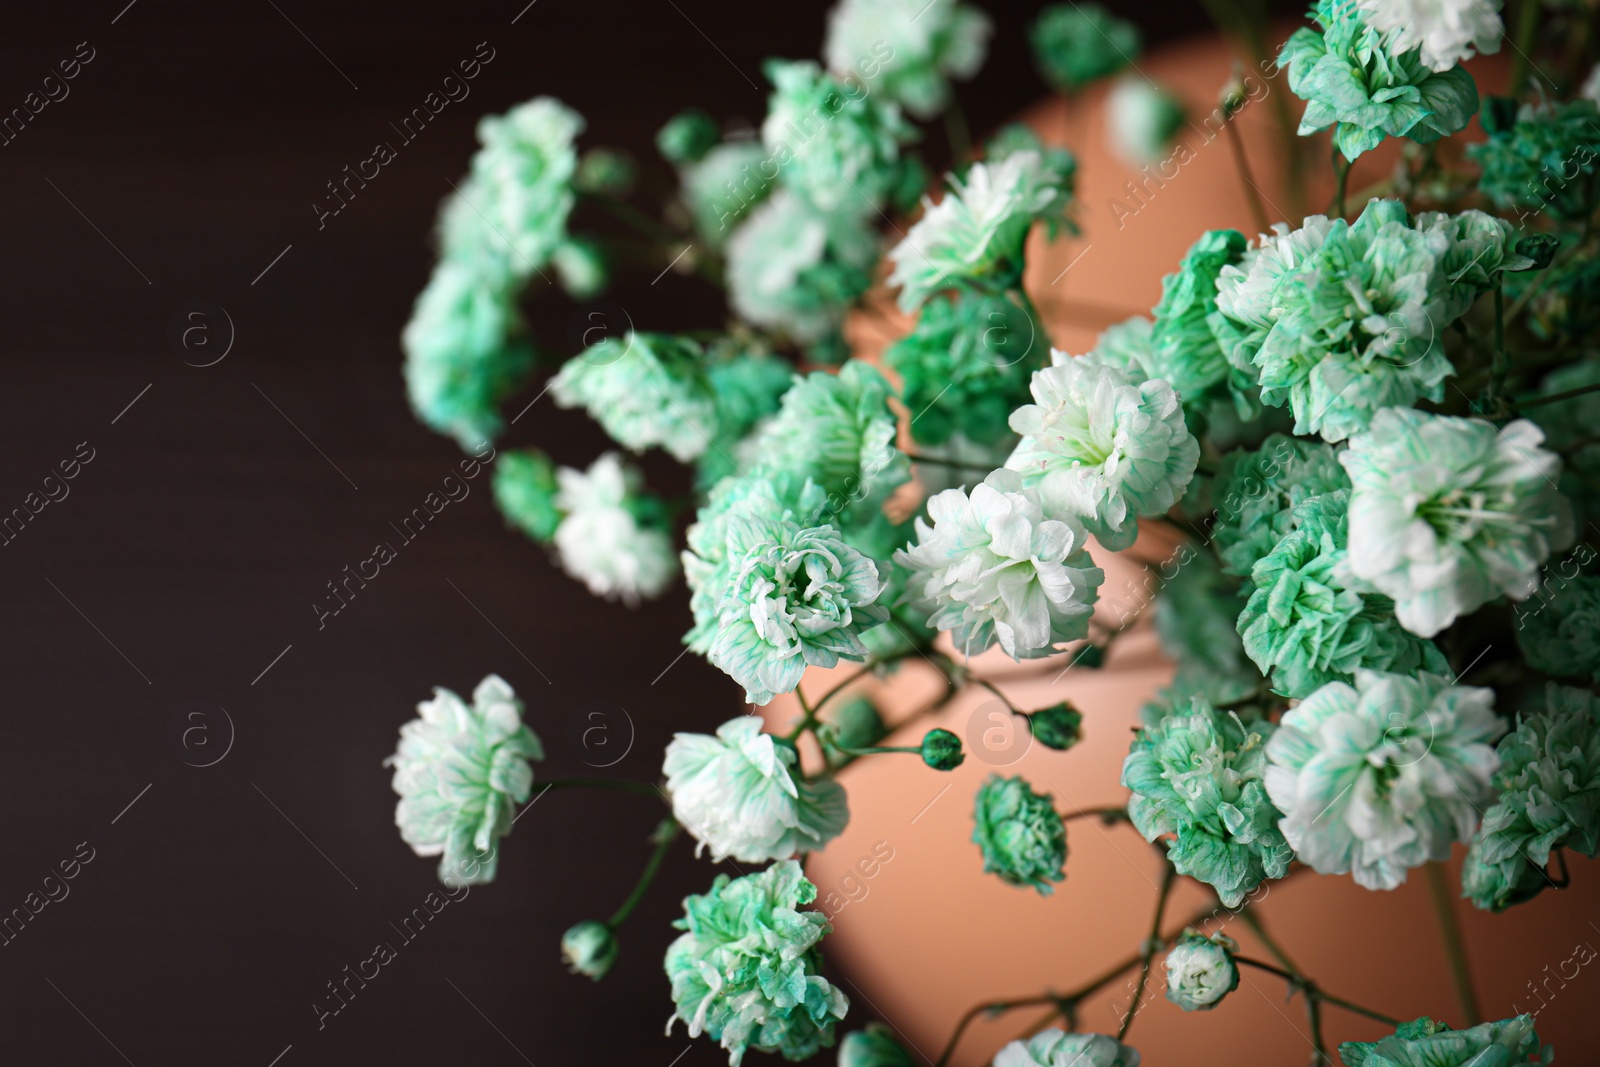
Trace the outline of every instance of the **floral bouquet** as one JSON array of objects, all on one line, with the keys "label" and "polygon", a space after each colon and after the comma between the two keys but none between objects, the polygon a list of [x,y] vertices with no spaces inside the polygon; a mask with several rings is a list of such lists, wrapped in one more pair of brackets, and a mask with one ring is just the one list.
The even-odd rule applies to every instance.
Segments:
[{"label": "floral bouquet", "polygon": [[[967,662],[987,649],[1094,670],[1138,619],[1095,617],[1104,574],[1087,549],[1130,550],[1144,523],[1179,539],[1152,613],[1177,675],[1146,707],[1120,773],[1127,803],[1092,814],[1133,825],[1165,861],[1151,935],[1124,969],[1080,991],[982,1005],[953,1023],[941,1066],[977,1014],[1041,1004],[1060,1022],[998,1051],[995,1067],[1134,1067],[1130,1009],[1115,1035],[1078,1032],[1079,1001],[1132,970],[1142,992],[1161,961],[1168,999],[1186,1011],[1215,1009],[1249,966],[1276,976],[1305,1001],[1314,1063],[1330,1062],[1319,1011],[1329,1002],[1388,1024],[1392,1035],[1336,1050],[1348,1067],[1499,1067],[1552,1060],[1529,1015],[1484,1022],[1466,995],[1461,1027],[1397,1019],[1325,990],[1280,953],[1249,907],[1264,884],[1308,871],[1387,891],[1469,843],[1460,894],[1494,912],[1568,882],[1567,856],[1600,850],[1600,582],[1588,536],[1600,511],[1600,107],[1584,7],[1519,0],[1506,96],[1483,98],[1462,61],[1502,46],[1499,0],[1322,0],[1287,41],[1268,41],[1264,9],[1212,5],[1263,78],[1285,73],[1304,115],[1285,124],[1274,164],[1298,200],[1324,165],[1336,190],[1325,215],[1275,219],[1239,139],[1234,153],[1263,233],[1205,230],[1175,265],[1151,314],[1110,326],[1086,354],[1055,350],[1023,282],[1028,242],[1072,237],[1076,158],[1018,125],[971,145],[951,91],[983,62],[992,24],[973,6],[917,0],[840,0],[820,62],[771,60],[769,109],[759,130],[725,127],[694,109],[669,121],[656,140],[676,179],[665,203],[634,205],[635,161],[607,148],[576,149],[584,120],[548,96],[482,120],[469,174],[439,213],[439,262],[403,334],[406,384],[419,419],[494,465],[494,495],[507,520],[599,596],[632,604],[684,579],[692,596],[684,644],[727,674],[755,706],[792,693],[801,715],[781,734],[751,714],[669,744],[658,783],[558,778],[541,784],[626,788],[669,803],[640,883],[609,919],[578,922],[561,941],[572,970],[600,980],[618,956],[617,933],[679,836],[752,870],[686,899],[665,964],[676,1022],[722,1045],[734,1066],[752,1049],[802,1061],[833,1045],[849,1067],[911,1064],[893,1030],[857,1020],[822,966],[827,923],[800,860],[841,833],[850,815],[839,771],[858,759],[911,755],[937,774],[963,762],[961,738],[933,728],[916,745],[886,745],[883,716],[848,683],[925,660],[950,687],[988,687],[1039,745],[1063,752],[1096,726],[1093,707],[1019,708]],[[488,881],[543,751],[509,685],[492,675],[466,700],[442,688],[403,729],[393,762],[401,836],[452,885]],[[578,203],[606,209],[645,234],[651,263],[725,285],[731,317],[721,328],[689,333],[595,330],[543,385],[557,405],[586,410],[619,446],[580,471],[532,450],[493,452],[505,401],[549,365],[518,311],[534,275],[588,300],[637,249],[572,231]],[[1114,148],[1131,161],[1159,159],[1186,115],[1170,93],[1138,71],[1139,32],[1097,6],[1072,3],[1044,10],[1031,31],[1040,74],[1068,97],[1103,78]],[[1065,874],[1067,820],[1026,779],[994,775],[975,797],[972,863],[1015,887],[1048,895]],[[1249,957],[1229,938],[1165,926],[1166,901],[1179,878],[1201,883],[1257,931],[1275,959]],[[652,494],[624,455],[656,447],[690,467],[693,492],[682,502]],[[898,336],[877,361],[852,358],[846,323],[874,317]],[[1228,126],[1259,79],[1236,64],[1206,121]],[[1390,140],[1391,174],[1368,191],[1349,189],[1353,161]],[[934,183],[913,147],[939,119],[953,168]],[[807,668],[861,663],[842,684],[806,691]]]}]

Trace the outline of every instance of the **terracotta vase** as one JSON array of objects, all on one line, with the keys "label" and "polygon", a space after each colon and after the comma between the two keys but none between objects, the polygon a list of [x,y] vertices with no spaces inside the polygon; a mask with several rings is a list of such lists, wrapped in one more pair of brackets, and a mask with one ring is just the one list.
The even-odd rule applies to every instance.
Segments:
[{"label": "terracotta vase", "polygon": [[[933,726],[964,736],[970,756],[957,771],[939,774],[908,755],[865,758],[842,772],[852,808],[849,829],[807,865],[835,929],[826,941],[829,966],[853,1001],[848,1029],[882,1018],[928,1063],[937,1061],[960,1015],[979,1002],[1077,988],[1136,953],[1149,934],[1161,866],[1154,849],[1126,824],[1107,828],[1091,817],[1069,823],[1068,879],[1047,898],[983,874],[972,836],[972,795],[989,773],[1018,774],[1053,794],[1062,813],[1126,802],[1119,774],[1139,709],[1172,673],[1146,618],[1115,643],[1103,669],[1067,668],[1068,655],[1020,667],[994,649],[969,665],[1025,709],[1069,700],[1085,713],[1085,740],[1065,754],[1027,745],[996,698],[976,685],[885,743],[912,744]],[[1236,132],[1271,222],[1292,217],[1280,166],[1280,103],[1296,123],[1301,109],[1281,76],[1265,77],[1245,62],[1251,100],[1225,132],[1212,110],[1236,60],[1223,42],[1205,38],[1142,59],[1141,70],[1181,96],[1195,118],[1167,162],[1137,172],[1107,152],[1102,88],[1070,102],[1053,99],[1022,117],[1049,142],[1069,145],[1080,157],[1079,238],[1032,246],[1028,284],[1057,348],[1085,352],[1105,325],[1148,310],[1160,296],[1160,281],[1205,228],[1258,229],[1229,138]],[[1384,893],[1306,871],[1268,886],[1256,910],[1283,947],[1324,989],[1402,1019],[1428,1015],[1464,1026],[1426,874],[1418,869],[1400,890]],[[1495,917],[1458,900],[1460,846],[1449,868],[1451,904],[1464,923],[1476,994],[1486,1019],[1538,1011],[1538,1031],[1575,1063],[1600,1044],[1600,1018],[1588,1010],[1600,993],[1600,969],[1578,965],[1600,941],[1600,885],[1586,860],[1573,863],[1572,886]],[[1270,974],[1245,968],[1240,987],[1215,1011],[1184,1014],[1163,997],[1159,959],[1128,1037],[1153,1067],[1304,1063],[1312,1046],[1304,1002]],[[1149,527],[1133,550],[1096,556],[1107,573],[1098,615],[1109,626],[1145,602],[1176,542]],[[887,682],[864,680],[891,722],[900,722],[942,699],[947,689],[933,667],[913,659]],[[1044,1024],[1040,1008],[975,1021],[950,1062],[987,1063],[999,1046]],[[1134,1000],[1135,968],[1080,1006],[1079,1029],[1114,1033]],[[1377,1023],[1330,1005],[1322,1014],[1327,1046],[1386,1032]],[[852,325],[858,354],[870,359],[902,328],[876,314]],[[1167,912],[1167,929],[1215,904],[1215,898],[1183,879]],[[1397,155],[1391,145],[1362,159],[1349,179],[1352,193],[1387,175]],[[1331,188],[1326,162],[1311,159],[1311,212],[1325,210]],[[815,697],[854,668],[809,672],[802,688]],[[1241,919],[1224,925],[1250,956],[1269,956]],[[775,727],[794,722],[798,707],[782,698],[764,710]],[[1480,87],[1503,80],[1503,63],[1474,67]]]}]

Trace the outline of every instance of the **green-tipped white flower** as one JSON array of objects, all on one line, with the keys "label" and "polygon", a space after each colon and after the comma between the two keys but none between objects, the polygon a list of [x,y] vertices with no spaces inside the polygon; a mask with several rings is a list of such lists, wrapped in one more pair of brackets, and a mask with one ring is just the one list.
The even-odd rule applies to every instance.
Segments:
[{"label": "green-tipped white flower", "polygon": [[666,526],[664,509],[658,500],[642,492],[640,472],[625,464],[616,453],[605,453],[585,472],[563,467],[557,470],[558,490],[554,504],[564,516],[553,537],[559,560],[567,573],[585,583],[594,594],[630,604],[661,594],[678,572],[670,533]]},{"label": "green-tipped white flower", "polygon": [[720,726],[715,736],[679,732],[667,747],[662,769],[675,816],[718,863],[730,857],[742,863],[761,863],[817,849],[842,832],[849,818],[845,790],[830,778],[808,783],[799,773],[794,748],[761,731],[761,719],[743,715]]},{"label": "green-tipped white flower", "polygon": [[1392,889],[1403,883],[1410,868],[1449,858],[1452,843],[1469,840],[1478,826],[1481,811],[1494,797],[1492,778],[1499,762],[1491,743],[1506,729],[1493,710],[1494,692],[1486,688],[1450,685],[1446,678],[1421,672],[1412,677],[1358,669],[1354,686],[1331,681],[1289,710],[1267,745],[1266,791],[1284,816],[1279,826],[1300,860],[1322,874],[1352,873],[1356,883],[1371,889]]},{"label": "green-tipped white flower", "polygon": [[781,171],[783,182],[823,211],[874,209],[890,194],[900,177],[900,144],[915,137],[915,129],[902,118],[897,104],[879,99],[857,80],[845,82],[835,79],[814,62],[769,60],[763,69],[774,86],[762,132],[763,143]]},{"label": "green-tipped white flower", "polygon": [[1061,218],[1070,190],[1070,176],[1047,164],[1038,151],[1015,151],[996,162],[974,163],[963,178],[951,178],[949,191],[937,204],[927,201],[924,215],[889,254],[895,265],[888,284],[901,287],[900,306],[908,312],[916,309],[934,292],[968,283],[996,291],[1016,285],[1022,276],[1024,243],[1034,221]]},{"label": "green-tipped white flower", "polygon": [[926,4],[925,0],[841,0],[831,12],[823,54],[830,71],[848,84],[864,83],[902,105],[910,113],[924,120],[935,116],[948,105],[950,93],[949,79],[967,80],[976,74],[984,59],[993,25],[978,7],[960,3]]},{"label": "green-tipped white flower", "polygon": [[1046,517],[1075,515],[1106,548],[1117,551],[1133,545],[1140,516],[1160,516],[1174,505],[1192,478],[1199,458],[1199,445],[1186,426],[1179,397],[1166,382],[1155,379],[1136,384],[1124,373],[1110,366],[1091,365],[1058,351],[1052,354],[1054,365],[1034,373],[1031,389],[1035,403],[1018,409],[1011,417],[1012,429],[1024,436],[1005,466],[1021,473],[1024,487],[1037,493]]},{"label": "green-tipped white flower", "polygon": [[583,975],[597,981],[609,971],[617,959],[619,948],[613,932],[606,924],[596,921],[585,921],[574,925],[565,932],[561,940],[561,954],[571,973]]},{"label": "green-tipped white flower", "polygon": [[1419,49],[1421,64],[1436,72],[1447,71],[1478,53],[1493,54],[1498,52],[1505,29],[1499,16],[1500,0],[1356,0],[1366,24],[1385,37],[1386,44],[1397,54]]},{"label": "green-tipped white flower", "polygon": [[1554,1060],[1554,1049],[1542,1044],[1534,1028],[1534,1016],[1524,1014],[1507,1019],[1479,1024],[1466,1030],[1453,1030],[1444,1023],[1425,1017],[1400,1025],[1395,1032],[1375,1042],[1344,1042],[1339,1047],[1340,1060],[1348,1067],[1484,1067],[1495,1064],[1544,1067]]},{"label": "green-tipped white flower", "polygon": [[522,705],[509,685],[496,675],[489,675],[475,688],[471,706],[449,689],[436,688],[434,698],[417,704],[419,718],[402,725],[398,750],[384,764],[394,768],[392,786],[399,797],[395,818],[403,839],[420,856],[440,856],[439,877],[448,886],[492,882],[497,868],[497,840],[509,832],[517,804],[528,800],[534,778],[529,761],[544,759],[540,741],[521,721]]},{"label": "green-tipped white flower", "polygon": [[1232,954],[1237,951],[1237,944],[1220,934],[1209,937],[1187,930],[1169,951],[1165,963],[1167,978],[1167,999],[1185,1011],[1210,1010],[1238,986],[1239,974]]},{"label": "green-tipped white flower", "polygon": [[584,407],[616,442],[637,453],[658,444],[680,461],[689,462],[703,453],[717,431],[714,397],[702,367],[702,351],[693,341],[666,334],[630,332],[623,338],[608,337],[568,361],[551,381],[549,391],[559,407]]},{"label": "green-tipped white flower", "polygon": [[816,889],[804,876],[798,863],[786,861],[737,879],[718,874],[708,894],[688,897],[684,902],[685,915],[673,925],[686,932],[670,945],[664,963],[676,1009],[667,1025],[683,1020],[691,1037],[710,1036],[728,1050],[730,1067],[738,1067],[748,1049],[781,1054],[788,1060],[804,1060],[833,1044],[835,1024],[847,1014],[849,999],[818,973],[822,962],[819,941],[831,929],[821,912],[799,909],[816,898]]},{"label": "green-tipped white flower", "polygon": [[997,874],[1004,882],[1021,887],[1033,887],[1040,895],[1047,896],[1053,892],[1052,882],[1064,881],[1067,846],[1065,826],[1050,797],[1033,791],[1028,782],[1021,777],[1005,778],[992,774],[980,788],[975,799],[973,840],[982,854],[984,872]]},{"label": "green-tipped white flower", "polygon": [[1570,546],[1573,534],[1569,504],[1556,488],[1561,466],[1559,456],[1540,447],[1544,434],[1530,420],[1518,419],[1498,429],[1486,420],[1436,416],[1409,409],[1384,409],[1374,419],[1370,431],[1355,438],[1340,458],[1354,486],[1349,505],[1349,571],[1392,599],[1401,625],[1426,638],[1502,593],[1521,601],[1537,588],[1539,569],[1551,552]]},{"label": "green-tipped white flower", "polygon": [[997,643],[1015,660],[1050,655],[1059,643],[1086,638],[1096,596],[1105,574],[1088,557],[1084,527],[1071,516],[1046,519],[1038,504],[1021,492],[1021,477],[1013,471],[999,470],[968,493],[956,488],[932,496],[927,505],[932,524],[916,519],[917,542],[895,554],[895,562],[911,572],[907,585],[910,602],[926,615],[929,627],[951,632],[956,648],[973,656]]},{"label": "green-tipped white flower", "polygon": [[1142,1059],[1137,1051],[1106,1035],[1093,1033],[1067,1033],[1051,1027],[1026,1040],[1013,1041],[999,1051],[993,1061],[993,1067],[1138,1067]]},{"label": "green-tipped white flower", "polygon": [[574,142],[584,125],[582,117],[553,98],[539,97],[500,115],[486,116],[479,121],[476,134],[482,146],[472,160],[471,177],[480,198],[467,206],[481,220],[480,237],[503,260],[512,275],[523,279],[539,270],[565,240],[567,220],[576,199],[571,185],[578,163]]},{"label": "green-tipped white flower", "polygon": [[1136,167],[1165,158],[1175,135],[1184,123],[1185,113],[1183,107],[1172,94],[1141,76],[1119,78],[1106,99],[1106,125],[1111,148],[1125,162]]}]

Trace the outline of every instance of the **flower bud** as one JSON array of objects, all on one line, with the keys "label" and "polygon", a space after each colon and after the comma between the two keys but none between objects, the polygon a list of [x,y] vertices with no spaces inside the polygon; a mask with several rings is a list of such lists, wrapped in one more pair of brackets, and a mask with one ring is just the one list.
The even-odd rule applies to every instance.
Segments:
[{"label": "flower bud", "polygon": [[1238,970],[1231,954],[1238,947],[1233,941],[1219,934],[1208,938],[1193,931],[1186,931],[1169,952],[1166,959],[1167,985],[1167,999],[1186,1011],[1209,1010],[1237,987],[1239,980]]},{"label": "flower bud", "polygon": [[963,762],[964,755],[960,738],[950,731],[943,729],[933,729],[926,734],[921,745],[921,756],[925,764],[931,768],[944,771],[952,770]]},{"label": "flower bud", "polygon": [[1046,747],[1059,751],[1065,751],[1082,739],[1082,715],[1068,703],[1063,703],[1033,712],[1027,716],[1033,737]]},{"label": "flower bud", "polygon": [[893,1035],[891,1030],[882,1023],[875,1022],[870,1024],[863,1030],[853,1032],[845,1036],[839,1047],[838,1060],[839,1067],[912,1067],[912,1057]]},{"label": "flower bud", "polygon": [[573,926],[562,936],[561,947],[563,958],[572,973],[585,975],[597,981],[605,975],[615,962],[619,950],[617,942],[611,930],[606,924],[595,921],[584,921]]}]

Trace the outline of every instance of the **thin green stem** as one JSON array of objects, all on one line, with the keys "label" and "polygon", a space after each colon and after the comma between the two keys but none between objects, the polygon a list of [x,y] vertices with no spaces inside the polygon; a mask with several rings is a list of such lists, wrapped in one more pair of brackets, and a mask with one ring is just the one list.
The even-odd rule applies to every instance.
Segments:
[{"label": "thin green stem", "polygon": [[1124,821],[1128,819],[1127,809],[1122,806],[1105,806],[1081,809],[1062,816],[1063,823],[1079,818],[1100,817],[1109,823]]},{"label": "thin green stem", "polygon": [[951,154],[951,164],[953,169],[964,161],[971,152],[970,135],[964,113],[958,104],[952,102],[944,114],[944,122],[947,139]]},{"label": "thin green stem", "polygon": [[1529,54],[1532,47],[1532,40],[1537,31],[1539,14],[1542,6],[1539,0],[1521,0],[1514,44],[1512,66],[1508,81],[1508,95],[1515,99],[1521,97],[1529,72],[1530,63]]},{"label": "thin green stem", "polygon": [[1339,1006],[1347,1010],[1393,1027],[1400,1025],[1400,1020],[1354,1003],[1346,999],[1325,992],[1312,980],[1294,970],[1284,968],[1268,962],[1241,955],[1234,955],[1235,963],[1252,967],[1272,974],[1282,979],[1294,989],[1303,992],[1307,997]]},{"label": "thin green stem", "polygon": [[1476,1025],[1482,1020],[1454,896],[1446,868],[1442,863],[1430,863],[1427,868],[1427,875],[1446,953],[1449,959],[1457,996],[1468,1026]]},{"label": "thin green stem", "polygon": [[1505,323],[1503,287],[1497,284],[1494,293],[1494,350],[1492,358],[1491,376],[1488,390],[1491,408],[1495,408],[1504,387],[1511,368],[1510,358],[1505,346]]},{"label": "thin green stem", "polygon": [[969,681],[982,687],[990,692],[1005,704],[1013,714],[1022,715],[1024,714],[995,684],[984,678],[968,674]]},{"label": "thin green stem", "polygon": [[980,473],[986,476],[993,471],[994,467],[962,461],[929,456],[919,453],[905,452],[906,457],[914,462]]},{"label": "thin green stem", "polygon": [[1525,409],[1562,401],[1593,392],[1600,391],[1600,383],[1597,383],[1553,394],[1517,401],[1512,407],[1513,413],[1519,413]]},{"label": "thin green stem", "polygon": [[607,926],[614,931],[625,921],[643,898],[656,875],[671,845],[682,829],[675,819],[668,818],[662,821],[655,832],[656,844],[633,890],[607,922]]},{"label": "thin green stem", "polygon": [[1176,869],[1168,863],[1158,894],[1157,903],[1149,937],[1143,948],[1141,969],[1132,1000],[1117,1034],[1118,1042],[1124,1039],[1139,1011],[1139,1006],[1145,991],[1152,968],[1153,958],[1162,946],[1161,930],[1166,907],[1177,876]]},{"label": "thin green stem", "polygon": [[1298,969],[1286,952],[1268,932],[1259,916],[1258,916],[1247,906],[1239,911],[1240,916],[1251,929],[1271,955],[1285,968],[1293,972],[1298,972]]},{"label": "thin green stem", "polygon": [[1333,209],[1336,217],[1343,218],[1346,213],[1346,199],[1349,174],[1353,164],[1344,158],[1335,140],[1331,157],[1337,180],[1336,191],[1333,202]]},{"label": "thin green stem", "polygon": [[849,748],[835,744],[831,746],[836,750],[851,756],[864,756],[874,754],[900,753],[921,754],[922,750],[920,746],[874,746],[862,748]]}]

